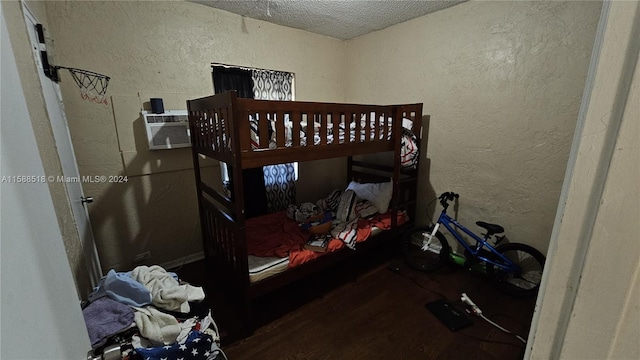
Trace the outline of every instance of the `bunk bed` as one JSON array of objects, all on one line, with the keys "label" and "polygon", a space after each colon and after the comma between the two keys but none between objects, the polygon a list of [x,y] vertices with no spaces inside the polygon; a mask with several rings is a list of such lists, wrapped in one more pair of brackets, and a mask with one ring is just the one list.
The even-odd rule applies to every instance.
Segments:
[{"label": "bunk bed", "polygon": [[[422,104],[378,106],[372,105],[260,100],[239,98],[234,90],[203,98],[187,101],[195,176],[204,252],[208,267],[217,284],[227,283],[235,297],[233,303],[239,306],[246,333],[252,333],[251,303],[253,299],[354,255],[360,254],[399,237],[399,233],[409,227],[415,216],[415,202],[417,195],[418,158],[425,158],[425,154],[415,155],[420,148],[424,125],[428,125],[428,116],[422,116]],[[392,187],[384,232],[374,226],[366,241],[358,242],[356,251],[343,246],[335,246],[330,251],[313,256],[294,267],[286,256],[261,258],[248,254],[248,238],[256,238],[249,231],[256,226],[255,219],[245,219],[242,170],[277,164],[318,160],[330,158],[346,158],[347,183],[354,180],[361,184],[390,182]],[[210,168],[201,168],[203,157],[226,163],[231,177],[230,192],[220,191],[205,178],[211,178]],[[269,214],[262,220],[288,222],[281,214]],[[388,159],[388,164],[383,164],[380,159]]]}]

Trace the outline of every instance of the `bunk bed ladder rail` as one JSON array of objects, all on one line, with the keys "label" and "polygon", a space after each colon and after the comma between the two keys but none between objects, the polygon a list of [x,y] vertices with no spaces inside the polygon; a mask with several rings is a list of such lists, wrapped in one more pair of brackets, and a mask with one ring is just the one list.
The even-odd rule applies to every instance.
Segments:
[{"label": "bunk bed ladder rail", "polygon": [[[418,195],[418,180],[421,160],[426,158],[426,146],[422,146],[423,141],[427,135],[424,131],[428,132],[428,125],[429,115],[422,116],[423,104],[421,103],[396,106],[396,129],[403,129],[403,120],[407,119],[411,121],[411,129],[409,129],[415,136],[416,145],[420,159],[413,168],[401,169],[400,164],[401,131],[393,132],[397,139],[394,164],[397,169],[394,169],[394,174],[398,173],[397,182],[398,186],[394,186],[394,194],[391,207],[397,209],[400,207],[406,210],[411,223],[416,220],[416,207]],[[426,124],[423,124],[423,120],[426,120]]]},{"label": "bunk bed ladder rail", "polygon": [[[400,151],[403,125],[403,120],[407,119],[411,121],[411,129],[409,129],[415,136],[416,145],[418,150],[418,156],[425,157],[421,146],[422,138],[422,104],[420,104],[401,105],[396,108],[397,113],[396,120],[396,129],[401,130],[393,133],[397,138],[394,163],[395,165],[394,174],[398,173],[397,182],[398,186],[394,186],[394,199],[392,205],[393,208],[397,209],[401,200],[402,202],[402,207],[406,210],[411,222],[415,221],[416,213],[416,203],[418,188],[418,181],[420,160],[413,168],[401,169]],[[401,180],[400,171],[406,175]],[[404,193],[399,193],[401,188]]]},{"label": "bunk bed ladder rail", "polygon": [[[237,157],[234,153],[231,139],[237,138],[237,129],[234,123],[232,114],[236,97],[236,92],[229,92],[217,96],[188,101],[189,120],[191,133],[193,161],[204,251],[207,262],[219,276],[231,285],[240,284],[248,284],[249,280],[248,273],[247,256],[244,227],[244,217],[242,213],[242,202],[218,191],[202,180],[201,166],[206,164],[201,164],[200,155],[227,163],[234,169]],[[231,194],[239,194],[236,190]]]},{"label": "bunk bed ladder rail", "polygon": [[[367,158],[354,160],[353,156],[348,157],[347,168],[347,175],[348,181],[369,182],[386,182],[391,178],[393,185],[393,194],[389,209],[396,215],[391,218],[393,228],[397,228],[397,212],[404,209],[409,216],[409,221],[414,222],[416,214],[415,209],[417,196],[418,164],[413,168],[402,168],[400,160],[401,156],[402,134],[403,119],[411,120],[411,131],[416,135],[416,146],[421,150],[422,126],[423,121],[422,110],[422,104],[410,104],[406,105],[393,106],[392,115],[393,123],[389,125],[392,136],[393,150],[393,160],[392,165],[382,165],[376,159],[372,160]],[[424,116],[427,120],[429,116]]]}]

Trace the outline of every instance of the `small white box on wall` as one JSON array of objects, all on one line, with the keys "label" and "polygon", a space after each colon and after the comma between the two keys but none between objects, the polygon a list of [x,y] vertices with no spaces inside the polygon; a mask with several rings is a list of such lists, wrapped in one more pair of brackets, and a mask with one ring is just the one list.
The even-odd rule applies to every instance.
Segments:
[{"label": "small white box on wall", "polygon": [[157,114],[152,112],[142,111],[145,124],[149,147],[150,150],[182,148],[191,146],[188,116],[187,110],[167,110],[163,113]]}]

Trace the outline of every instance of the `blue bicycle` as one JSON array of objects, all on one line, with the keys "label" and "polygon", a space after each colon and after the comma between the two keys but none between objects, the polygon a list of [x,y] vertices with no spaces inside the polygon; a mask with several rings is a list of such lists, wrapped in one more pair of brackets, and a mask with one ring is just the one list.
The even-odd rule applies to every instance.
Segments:
[{"label": "blue bicycle", "polygon": [[[464,249],[464,265],[468,268],[476,268],[480,266],[497,286],[501,290],[511,295],[524,297],[537,295],[545,262],[545,256],[534,248],[528,245],[517,243],[498,244],[506,237],[498,235],[504,232],[504,228],[499,225],[479,221],[475,223],[486,230],[484,237],[480,237],[449,216],[447,212],[449,201],[455,201],[460,196],[452,192],[446,192],[437,197],[443,209],[436,224],[431,226],[422,226],[413,228],[404,235],[402,248],[405,262],[413,268],[423,271],[433,271],[451,262],[454,255],[444,235],[439,231],[442,227],[446,228],[461,245]],[[474,245],[469,244],[456,229],[458,229],[475,241]],[[495,238],[493,246],[488,242]]]}]

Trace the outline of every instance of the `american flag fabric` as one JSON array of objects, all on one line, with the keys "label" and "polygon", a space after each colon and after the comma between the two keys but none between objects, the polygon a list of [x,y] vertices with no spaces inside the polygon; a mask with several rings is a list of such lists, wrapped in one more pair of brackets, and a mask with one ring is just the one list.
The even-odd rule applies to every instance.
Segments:
[{"label": "american flag fabric", "polygon": [[219,349],[212,337],[199,331],[193,330],[188,336],[186,340],[182,343],[176,343],[169,345],[150,348],[135,348],[135,352],[144,360],[208,360],[212,360],[217,356]]}]

